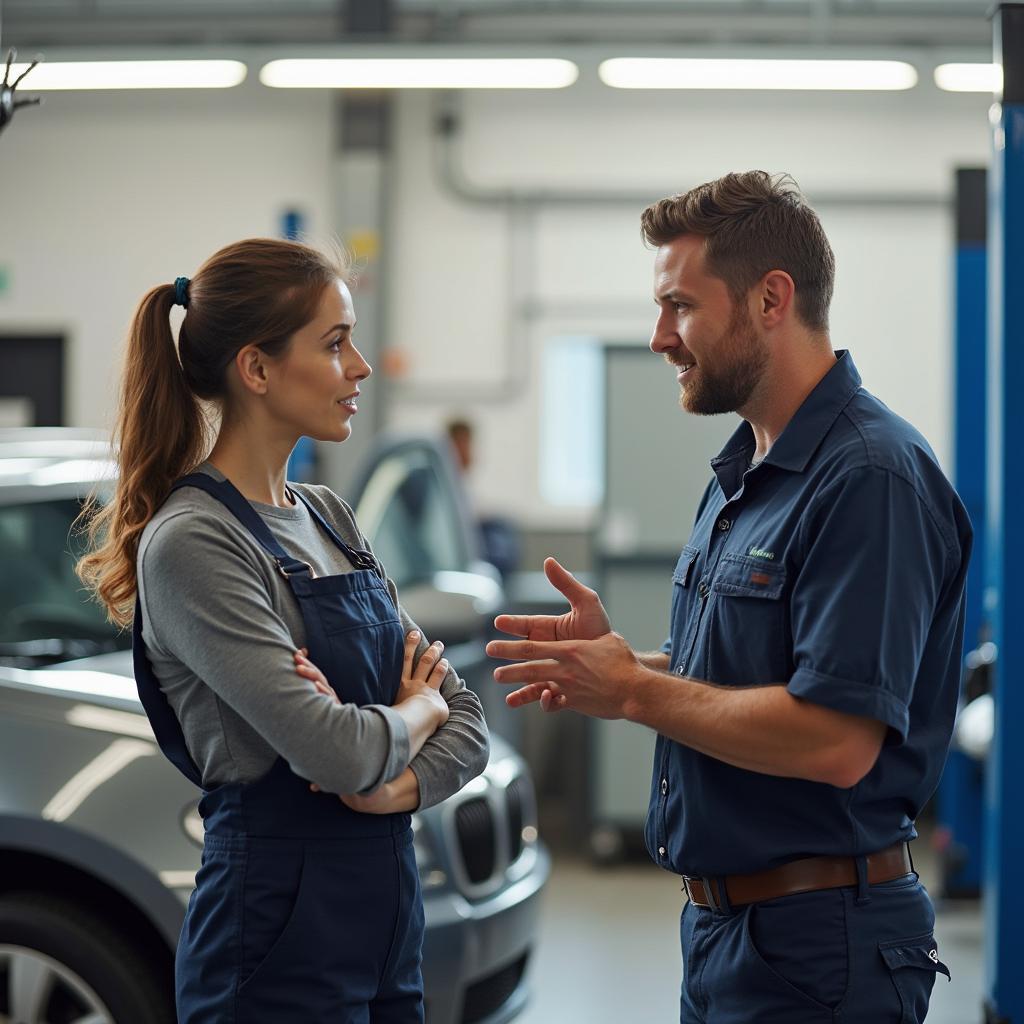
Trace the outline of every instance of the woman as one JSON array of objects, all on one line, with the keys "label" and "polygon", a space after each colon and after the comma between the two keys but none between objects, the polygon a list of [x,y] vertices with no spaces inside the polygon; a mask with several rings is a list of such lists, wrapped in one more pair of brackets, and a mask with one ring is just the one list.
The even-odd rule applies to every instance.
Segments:
[{"label": "woman", "polygon": [[[163,752],[203,790],[204,852],[176,955],[176,992],[180,1024],[422,1021],[420,956],[423,922],[409,811],[441,801],[484,769],[489,748],[480,703],[442,658],[442,645],[420,638],[345,503],[326,487],[285,483],[287,458],[300,435],[339,443],[350,435],[361,384],[372,371],[353,344],[354,311],[341,262],[294,242],[253,239],[229,246],[210,258],[192,279],[153,288],[141,302],[130,329],[117,428],[119,479],[113,501],[87,511],[93,547],[78,569],[117,622],[132,624],[138,690]],[[176,348],[168,316],[174,304],[186,307]],[[207,426],[211,405],[220,424],[211,451]]]}]

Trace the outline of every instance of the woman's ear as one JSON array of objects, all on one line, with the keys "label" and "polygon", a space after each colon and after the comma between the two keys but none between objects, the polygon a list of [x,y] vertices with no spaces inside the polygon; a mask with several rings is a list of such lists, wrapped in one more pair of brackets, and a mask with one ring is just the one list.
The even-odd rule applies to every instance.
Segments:
[{"label": "woman's ear", "polygon": [[267,393],[268,385],[267,362],[265,353],[256,345],[245,345],[236,355],[233,362],[241,384],[244,389],[253,394],[263,395]]}]

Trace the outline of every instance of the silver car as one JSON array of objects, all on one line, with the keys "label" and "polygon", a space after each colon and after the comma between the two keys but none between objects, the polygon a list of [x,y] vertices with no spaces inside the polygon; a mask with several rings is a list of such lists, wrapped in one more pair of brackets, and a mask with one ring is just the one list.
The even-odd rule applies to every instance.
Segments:
[{"label": "silver car", "polygon": [[[173,1023],[172,956],[200,857],[203,827],[197,812],[198,792],[160,755],[131,678],[130,635],[113,631],[97,606],[88,602],[72,569],[81,541],[70,533],[82,497],[113,474],[102,435],[63,429],[0,430],[0,1020],[24,1024],[169,1024]],[[549,874],[550,858],[538,838],[532,785],[523,760],[496,735],[487,771],[446,802],[413,816],[426,915],[424,974],[429,1024],[498,1024],[515,1018],[527,1000],[526,968],[537,933],[540,894]],[[445,640],[448,656],[478,691],[488,686],[489,668],[483,650],[488,620],[503,598],[495,574],[475,561],[458,485],[445,452],[426,439],[406,439],[379,445],[362,472],[355,503],[361,525],[401,588],[404,604],[429,637]]]}]

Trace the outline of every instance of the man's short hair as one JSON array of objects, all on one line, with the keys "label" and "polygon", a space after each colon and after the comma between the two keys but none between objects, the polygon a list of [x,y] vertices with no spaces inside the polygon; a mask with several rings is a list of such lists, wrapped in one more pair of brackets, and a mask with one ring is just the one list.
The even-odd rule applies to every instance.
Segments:
[{"label": "man's short hair", "polygon": [[683,234],[703,235],[706,271],[724,281],[735,301],[740,300],[768,271],[781,270],[789,274],[796,285],[795,307],[798,317],[811,331],[828,331],[828,314],[834,286],[835,257],[816,213],[809,207],[792,176],[757,170],[727,175],[651,204],[641,214],[642,233],[649,245],[660,246]]}]

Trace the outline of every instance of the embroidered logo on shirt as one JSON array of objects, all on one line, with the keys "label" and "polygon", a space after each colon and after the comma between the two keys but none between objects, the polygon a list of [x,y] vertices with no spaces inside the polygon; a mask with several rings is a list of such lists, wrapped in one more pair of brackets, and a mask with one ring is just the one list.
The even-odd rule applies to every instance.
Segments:
[{"label": "embroidered logo on shirt", "polygon": [[774,552],[769,551],[755,547],[751,547],[748,551],[748,556],[768,560],[774,560],[775,556]]},{"label": "embroidered logo on shirt", "polygon": [[937,949],[933,949],[928,952],[928,956],[931,961],[937,964],[939,961]]}]

